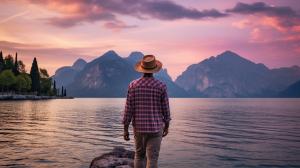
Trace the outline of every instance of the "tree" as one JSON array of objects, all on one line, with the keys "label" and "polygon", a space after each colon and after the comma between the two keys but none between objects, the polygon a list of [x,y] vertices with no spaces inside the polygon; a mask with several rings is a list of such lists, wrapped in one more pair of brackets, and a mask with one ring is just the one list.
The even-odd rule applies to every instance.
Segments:
[{"label": "tree", "polygon": [[52,83],[52,79],[48,77],[50,76],[49,75],[46,69],[40,68],[40,74],[41,88],[41,92],[44,94],[51,95],[52,93],[51,87]]},{"label": "tree", "polygon": [[61,96],[65,95],[64,94],[64,87],[62,86],[61,92]]},{"label": "tree", "polygon": [[17,52],[15,56],[15,61],[13,69],[13,73],[16,75],[19,75],[20,71],[19,73],[19,69],[18,59],[17,55],[18,57]]},{"label": "tree", "polygon": [[56,81],[54,79],[53,86],[53,92],[56,97],[57,95],[57,90],[56,85]]},{"label": "tree", "polygon": [[66,87],[64,90],[64,97],[66,97],[67,96]]},{"label": "tree", "polygon": [[48,78],[49,76],[49,75],[46,69],[40,68],[40,74],[41,78]]},{"label": "tree", "polygon": [[32,90],[31,89],[32,82],[30,76],[26,73],[22,73],[21,76],[23,76],[23,77],[26,81],[26,90],[28,91]]},{"label": "tree", "polygon": [[3,90],[3,89],[7,91],[10,90],[15,83],[16,82],[16,78],[11,70],[5,70],[1,72],[0,77],[0,84],[2,92]]},{"label": "tree", "polygon": [[19,70],[19,72],[22,73],[26,73],[25,64],[24,65],[23,61],[19,60],[18,63],[19,68],[18,66]]},{"label": "tree", "polygon": [[0,53],[0,74],[1,72],[4,68],[5,64],[5,62],[3,58],[3,54],[1,50]]},{"label": "tree", "polygon": [[16,80],[15,87],[17,91],[22,91],[26,89],[26,80],[20,75],[19,74],[16,78]]},{"label": "tree", "polygon": [[40,88],[41,93],[49,95],[50,93],[51,95],[51,89],[52,79],[50,78],[42,78],[40,79],[41,85],[40,83],[41,88],[41,90]]},{"label": "tree", "polygon": [[15,86],[17,91],[29,91],[31,86],[31,80],[29,76],[30,75],[28,75],[24,73],[20,74],[16,77],[16,82]]},{"label": "tree", "polygon": [[6,56],[4,60],[5,60],[5,64],[4,69],[6,69],[13,70],[14,66],[14,59],[13,58],[10,54]]},{"label": "tree", "polygon": [[37,92],[39,95],[40,91],[40,75],[38,65],[36,58],[34,58],[31,69],[30,74],[31,79],[32,83],[31,89],[33,92]]}]

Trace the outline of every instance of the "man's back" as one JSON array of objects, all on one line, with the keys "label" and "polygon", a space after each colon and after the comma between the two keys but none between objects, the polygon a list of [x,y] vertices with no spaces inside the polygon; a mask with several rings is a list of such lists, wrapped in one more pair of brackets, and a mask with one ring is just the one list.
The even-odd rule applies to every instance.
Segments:
[{"label": "man's back", "polygon": [[136,132],[146,132],[150,133],[159,132],[163,127],[163,123],[170,121],[170,115],[167,91],[166,85],[153,77],[143,77],[138,79],[131,82],[128,89],[127,100],[125,110],[125,114],[123,122],[128,124],[132,118],[133,125]]}]

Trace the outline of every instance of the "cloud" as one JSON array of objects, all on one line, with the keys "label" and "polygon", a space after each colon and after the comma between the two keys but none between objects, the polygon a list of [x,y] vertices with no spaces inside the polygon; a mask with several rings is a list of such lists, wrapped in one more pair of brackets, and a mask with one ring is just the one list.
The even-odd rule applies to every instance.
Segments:
[{"label": "cloud", "polygon": [[194,8],[187,8],[183,6],[174,3],[170,1],[145,1],[139,5],[141,6],[139,9],[140,13],[143,13],[153,18],[164,20],[169,20],[182,19],[184,18],[189,19],[193,19],[214,18],[224,17],[228,14],[222,13],[214,9],[205,10],[201,11]]},{"label": "cloud", "polygon": [[71,27],[80,24],[84,22],[89,22],[102,21],[107,22],[105,27],[114,29],[116,27],[122,28],[126,28],[129,26],[120,26],[120,19],[118,18],[120,15],[124,15],[134,17],[140,19],[152,19],[165,20],[188,19],[198,20],[206,18],[215,18],[226,17],[228,14],[219,11],[215,9],[209,9],[201,11],[195,8],[191,8],[185,7],[174,2],[167,0],[101,0],[95,1],[89,0],[85,1],[77,0],[70,1],[67,3],[62,0],[47,0],[45,1],[29,0],[30,2],[45,6],[49,9],[57,12],[61,15],[56,17],[51,18],[47,18],[48,22],[49,23],[56,26],[65,28],[66,27]]},{"label": "cloud", "polygon": [[262,13],[271,16],[287,16],[289,17],[298,16],[295,11],[291,8],[286,6],[272,6],[268,5],[263,2],[257,2],[250,4],[243,3],[239,2],[240,3],[237,3],[235,7],[231,9],[227,9],[226,11],[228,12],[244,14],[249,14]]},{"label": "cloud", "polygon": [[105,27],[109,29],[113,29],[112,30],[118,31],[122,29],[132,28],[136,28],[138,26],[134,25],[128,25],[121,21],[115,21],[111,22],[107,22],[104,24],[104,28]]},{"label": "cloud", "polygon": [[116,21],[115,16],[109,13],[98,13],[100,14],[84,15],[64,16],[60,17],[55,17],[47,19],[46,19],[48,23],[49,23],[56,26],[60,27],[65,28],[71,27],[79,24],[83,22],[91,22],[91,23],[99,20],[106,21],[111,21],[109,20]]},{"label": "cloud", "polygon": [[300,21],[300,15],[294,10],[290,7],[286,6],[270,6],[263,2],[257,2],[250,4],[243,3],[239,2],[233,8],[225,10],[229,13],[241,14],[246,15],[256,15],[267,16],[267,18],[266,22],[269,22],[270,25],[274,27],[276,26],[277,28],[282,30],[285,29],[291,28],[291,27],[299,25]]},{"label": "cloud", "polygon": [[295,10],[290,7],[286,6],[271,6],[263,2],[257,2],[250,4],[242,3],[238,3],[232,8],[225,11],[232,14],[239,14],[247,16],[242,20],[232,23],[233,26],[241,29],[250,28],[250,36],[249,41],[252,43],[273,43],[292,46],[295,51],[299,48],[300,38],[300,16]]}]

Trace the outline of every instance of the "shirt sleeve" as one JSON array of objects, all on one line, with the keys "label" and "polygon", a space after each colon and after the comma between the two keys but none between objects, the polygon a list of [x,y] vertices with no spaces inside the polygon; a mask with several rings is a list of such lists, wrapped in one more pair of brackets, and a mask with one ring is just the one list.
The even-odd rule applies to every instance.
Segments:
[{"label": "shirt sleeve", "polygon": [[163,90],[162,97],[162,107],[163,119],[165,123],[170,121],[171,119],[170,115],[169,100],[167,92],[167,87],[165,86]]},{"label": "shirt sleeve", "polygon": [[125,107],[122,123],[125,125],[129,125],[132,119],[134,107],[133,104],[133,98],[132,91],[129,86],[128,90],[126,102]]}]

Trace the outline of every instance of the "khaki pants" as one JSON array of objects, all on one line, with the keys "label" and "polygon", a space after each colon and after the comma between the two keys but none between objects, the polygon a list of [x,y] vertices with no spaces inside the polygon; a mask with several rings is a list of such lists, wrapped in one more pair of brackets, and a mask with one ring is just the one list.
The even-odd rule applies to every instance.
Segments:
[{"label": "khaki pants", "polygon": [[155,168],[159,167],[157,165],[159,155],[160,147],[162,139],[162,131],[161,131],[157,133],[142,133],[134,132],[135,142],[135,146],[136,150],[135,151],[134,168],[145,168],[145,166],[148,168]]}]

